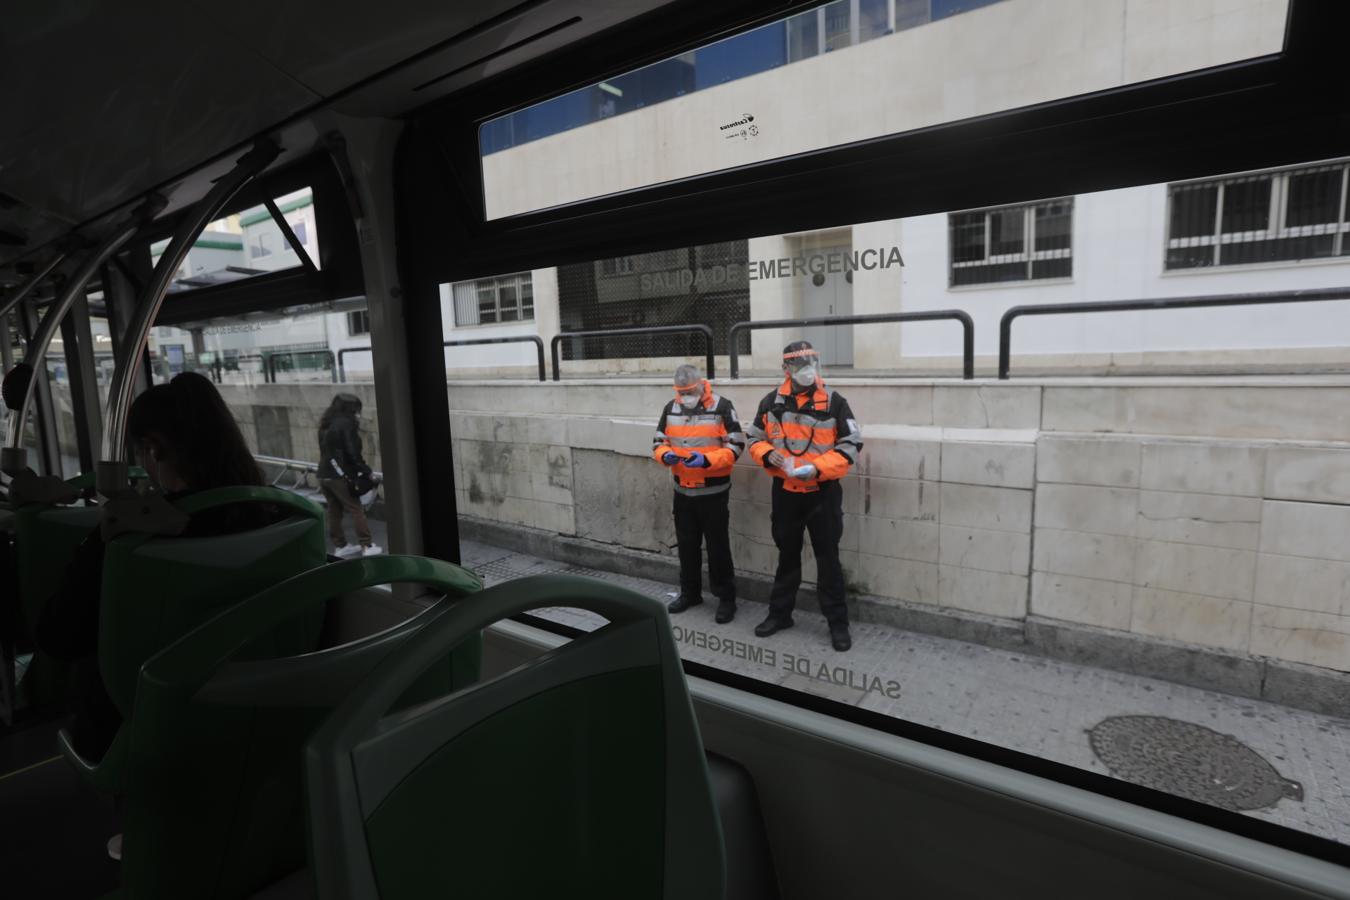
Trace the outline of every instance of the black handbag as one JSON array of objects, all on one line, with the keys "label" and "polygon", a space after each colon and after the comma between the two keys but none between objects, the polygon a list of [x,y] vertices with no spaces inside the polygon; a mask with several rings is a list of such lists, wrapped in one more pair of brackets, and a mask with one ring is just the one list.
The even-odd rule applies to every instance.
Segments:
[{"label": "black handbag", "polygon": [[373,473],[368,466],[362,466],[347,474],[346,479],[348,486],[354,496],[359,498],[374,489],[379,483],[374,477]]}]

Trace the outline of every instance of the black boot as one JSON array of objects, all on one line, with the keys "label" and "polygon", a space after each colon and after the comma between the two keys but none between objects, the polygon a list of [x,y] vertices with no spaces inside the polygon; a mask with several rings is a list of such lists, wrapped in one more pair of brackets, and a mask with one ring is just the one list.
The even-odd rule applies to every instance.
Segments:
[{"label": "black boot", "polygon": [[715,621],[719,624],[725,624],[730,622],[734,619],[736,611],[736,601],[733,599],[724,599],[720,601],[715,614]]},{"label": "black boot", "polygon": [[841,652],[848,651],[852,645],[849,627],[847,623],[830,624],[830,630],[831,642],[834,650]]},{"label": "black boot", "polygon": [[667,608],[670,613],[681,613],[691,607],[699,605],[703,602],[701,598],[691,600],[682,594],[669,603]]},{"label": "black boot", "polygon": [[794,623],[790,615],[787,615],[780,618],[771,612],[754,630],[755,635],[761,637],[767,637],[779,631],[792,627]]}]

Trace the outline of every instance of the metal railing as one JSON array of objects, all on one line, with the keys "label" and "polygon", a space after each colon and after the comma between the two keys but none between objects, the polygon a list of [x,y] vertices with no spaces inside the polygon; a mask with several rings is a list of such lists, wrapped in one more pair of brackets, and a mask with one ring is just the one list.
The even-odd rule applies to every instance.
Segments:
[{"label": "metal railing", "polygon": [[276,371],[278,360],[284,358],[292,360],[296,357],[319,355],[324,356],[329,364],[332,383],[338,383],[338,377],[337,360],[332,350],[327,349],[314,349],[310,350],[285,351],[266,354],[266,382],[277,384]]},{"label": "metal railing", "polygon": [[601,330],[593,330],[561,333],[554,335],[551,341],[551,355],[554,381],[560,381],[560,344],[563,339],[573,338],[630,336],[681,333],[701,333],[705,338],[705,378],[715,378],[715,367],[712,329],[708,325],[698,324],[683,325],[654,326]]},{"label": "metal railing", "polygon": [[924,321],[958,321],[963,328],[963,379],[970,380],[974,378],[974,324],[970,315],[961,310],[940,310],[846,316],[828,316],[808,318],[753,321],[735,323],[728,331],[728,348],[730,360],[730,378],[739,379],[739,357],[737,338],[742,331],[782,328],[889,323]]},{"label": "metal railing", "polygon": [[[256,454],[252,457],[261,466],[274,467],[278,469],[277,475],[269,480],[269,485],[293,492],[311,496],[318,502],[323,502],[321,489],[317,483],[311,485],[310,476],[316,476],[320,464],[313,462]],[[376,481],[383,482],[383,472],[371,472]],[[287,475],[291,476],[290,483],[282,484]]]},{"label": "metal railing", "polygon": [[1009,377],[1011,350],[1011,328],[1013,321],[1019,317],[1068,314],[1254,305],[1343,300],[1350,300],[1350,287],[1188,297],[1066,303],[1015,306],[1005,311],[1000,321],[1000,332],[998,378],[1006,381]]},{"label": "metal railing", "polygon": [[[453,340],[443,342],[442,347],[515,343],[533,343],[536,347],[539,382],[543,382],[547,380],[544,352],[544,345],[542,339],[536,335],[522,335],[505,337]],[[346,382],[345,356],[349,353],[364,352],[372,352],[372,346],[342,348],[338,351],[337,358],[338,381]]]}]

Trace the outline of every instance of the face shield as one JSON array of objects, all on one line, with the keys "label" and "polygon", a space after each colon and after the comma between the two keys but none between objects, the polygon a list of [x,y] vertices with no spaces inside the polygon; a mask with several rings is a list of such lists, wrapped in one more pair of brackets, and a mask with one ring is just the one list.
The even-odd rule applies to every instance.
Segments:
[{"label": "face shield", "polygon": [[693,384],[687,385],[674,384],[674,389],[677,400],[683,409],[690,410],[697,408],[701,402],[705,389],[705,383],[702,379]]},{"label": "face shield", "polygon": [[813,349],[802,349],[784,355],[784,368],[787,375],[798,388],[807,388],[815,385],[821,380],[821,370],[818,352]]}]

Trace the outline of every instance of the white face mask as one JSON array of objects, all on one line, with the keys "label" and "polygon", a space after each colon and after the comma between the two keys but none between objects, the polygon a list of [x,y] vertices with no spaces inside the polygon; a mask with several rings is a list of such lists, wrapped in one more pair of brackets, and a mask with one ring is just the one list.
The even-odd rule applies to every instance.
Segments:
[{"label": "white face mask", "polygon": [[813,365],[807,365],[792,374],[792,378],[799,386],[807,386],[814,385],[817,380],[817,368]]},{"label": "white face mask", "polygon": [[699,404],[701,398],[697,395],[693,394],[680,394],[679,401],[683,408],[688,410],[693,409]]}]

